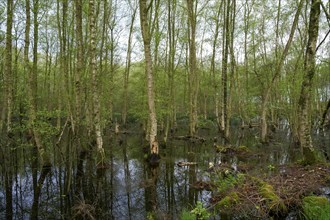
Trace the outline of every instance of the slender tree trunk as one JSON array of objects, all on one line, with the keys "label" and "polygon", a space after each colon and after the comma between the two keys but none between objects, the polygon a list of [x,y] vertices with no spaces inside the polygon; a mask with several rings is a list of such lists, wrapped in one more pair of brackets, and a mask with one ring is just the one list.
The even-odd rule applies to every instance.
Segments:
[{"label": "slender tree trunk", "polygon": [[268,104],[273,86],[277,78],[280,76],[283,64],[285,59],[287,55],[293,39],[294,35],[298,22],[300,13],[303,6],[304,0],[300,0],[294,19],[291,29],[289,37],[284,49],[279,59],[276,64],[275,72],[269,85],[266,87],[263,95],[261,113],[261,140],[263,143],[267,142],[268,127],[267,122]]},{"label": "slender tree trunk", "polygon": [[149,115],[150,127],[149,138],[151,154],[155,154],[158,155],[159,151],[158,147],[157,134],[157,122],[155,106],[154,89],[154,83],[152,66],[152,62],[150,46],[151,37],[150,35],[150,31],[147,18],[148,16],[147,0],[139,0],[140,12],[140,18],[141,28],[143,39],[145,59],[146,70],[147,80],[147,87],[148,103]]},{"label": "slender tree trunk", "polygon": [[[10,162],[6,157],[6,165],[8,165],[8,167],[6,167],[4,174],[4,181],[6,201],[6,220],[12,220],[13,218],[13,190],[12,192],[13,186],[13,172],[11,167],[12,167]],[[11,157],[11,153],[10,153],[6,156]]]},{"label": "slender tree trunk", "polygon": [[222,118],[223,118],[222,122],[223,126],[223,131],[224,137],[228,142],[229,140],[229,126],[228,109],[229,105],[228,100],[228,79],[227,81],[228,75],[228,60],[229,50],[230,34],[229,30],[230,12],[230,1],[228,0],[225,4],[224,9],[225,7],[224,20],[224,24],[223,28],[224,36],[224,48],[222,62],[222,86],[223,94],[222,92],[223,99],[222,97],[223,105],[223,114]]},{"label": "slender tree trunk", "polygon": [[175,63],[176,41],[176,34],[177,32],[175,28],[176,26],[175,22],[176,22],[176,1],[168,1],[168,19],[167,23],[168,29],[168,66],[167,64],[168,71],[167,69],[168,75],[167,73],[168,79],[168,89],[169,87],[168,93],[169,97],[168,98],[168,107],[167,111],[168,111],[166,119],[166,125],[165,136],[164,138],[167,142],[168,132],[170,128],[173,132],[175,128],[175,87],[174,82],[175,66],[174,61]]},{"label": "slender tree trunk", "polygon": [[228,93],[229,93],[228,101],[227,114],[226,126],[225,133],[227,140],[230,140],[231,131],[230,128],[230,120],[232,112],[232,103],[234,94],[233,93],[234,88],[238,88],[239,87],[234,85],[235,81],[234,81],[236,69],[236,63],[234,51],[234,37],[235,29],[236,9],[236,0],[232,0],[231,2],[230,11],[230,33],[229,46],[228,44],[230,55],[230,70],[229,89]]},{"label": "slender tree trunk", "polygon": [[82,93],[81,84],[81,78],[83,74],[84,63],[84,59],[83,42],[82,19],[82,0],[75,0],[75,5],[76,11],[75,15],[76,19],[76,32],[77,60],[76,64],[75,81],[75,117],[76,129],[78,132],[80,127],[81,113],[81,97]]},{"label": "slender tree trunk", "polygon": [[40,156],[42,167],[42,174],[39,178],[38,182],[34,181],[34,194],[33,201],[31,209],[31,219],[38,219],[38,210],[40,194],[42,186],[47,175],[50,171],[51,165],[50,159],[48,153],[44,148],[41,136],[36,126],[37,118],[37,102],[36,98],[37,88],[37,84],[36,82],[37,78],[38,56],[37,58],[38,38],[38,22],[37,18],[39,9],[39,4],[38,0],[33,1],[33,14],[34,16],[33,21],[34,25],[33,56],[33,63],[32,70],[29,63],[30,27],[31,22],[30,9],[30,0],[25,0],[26,14],[25,40],[24,51],[24,61],[25,71],[27,71],[29,84],[28,85],[29,109],[29,126],[33,135],[35,145],[39,156]]},{"label": "slender tree trunk", "polygon": [[190,92],[189,96],[190,108],[190,121],[189,125],[190,131],[190,135],[193,136],[196,134],[196,130],[198,118],[197,106],[198,94],[198,72],[196,62],[196,26],[196,4],[198,3],[193,0],[187,0],[188,19],[189,29],[188,42],[189,40],[189,78]]},{"label": "slender tree trunk", "polygon": [[129,79],[131,64],[132,43],[133,34],[133,30],[135,18],[136,16],[137,8],[134,8],[132,14],[131,18],[131,22],[129,31],[128,44],[127,52],[125,69],[124,74],[124,83],[123,100],[124,104],[123,102],[122,121],[125,126],[127,122],[128,100],[128,87]]},{"label": "slender tree trunk", "polygon": [[13,16],[13,12],[14,8],[13,4],[13,0],[7,0],[7,16],[6,33],[5,54],[4,82],[5,88],[5,98],[6,96],[5,112],[4,116],[6,117],[5,122],[6,120],[6,128],[8,134],[11,130],[11,123],[13,103],[13,86],[12,65],[12,36]]},{"label": "slender tree trunk", "polygon": [[[12,59],[12,37],[13,15],[14,8],[13,4],[13,0],[7,0],[7,16],[6,33],[5,54],[4,75],[5,101],[5,105],[4,114],[2,114],[3,119],[1,120],[6,121],[6,131],[8,135],[12,129],[11,127],[11,123],[13,103],[13,82]],[[6,197],[6,220],[13,220],[13,194],[12,190],[13,184],[13,177],[12,168],[10,160],[11,156],[11,145],[9,139],[6,145],[5,150],[7,152],[6,157],[4,162],[6,166],[4,169],[4,182]],[[2,123],[0,124],[1,128],[2,128]]]},{"label": "slender tree trunk", "polygon": [[214,103],[215,107],[214,110],[219,130],[221,128],[220,124],[219,109],[218,84],[216,76],[216,74],[215,59],[217,46],[219,33],[220,24],[220,20],[221,16],[220,15],[222,7],[223,2],[222,0],[220,4],[219,4],[216,16],[215,25],[215,33],[212,48],[211,67],[211,71],[213,83],[214,95]]},{"label": "slender tree trunk", "polygon": [[306,47],[306,52],[304,64],[304,74],[303,81],[301,87],[300,96],[298,104],[299,130],[299,142],[302,149],[303,155],[306,162],[310,164],[315,163],[316,157],[312,141],[311,134],[310,112],[311,96],[313,79],[315,74],[315,62],[316,46],[318,35],[319,26],[320,6],[320,0],[312,0],[311,3],[310,15],[308,31],[308,41]]},{"label": "slender tree trunk", "polygon": [[96,41],[95,12],[95,0],[89,0],[89,24],[90,40],[89,44],[90,48],[89,53],[90,64],[89,62],[90,68],[90,73],[92,77],[92,83],[93,105],[93,117],[94,129],[97,147],[98,152],[99,152],[101,157],[101,161],[103,161],[104,157],[103,140],[101,126],[100,106],[98,86],[99,84],[99,78],[97,70],[96,61],[96,44],[95,39]]}]

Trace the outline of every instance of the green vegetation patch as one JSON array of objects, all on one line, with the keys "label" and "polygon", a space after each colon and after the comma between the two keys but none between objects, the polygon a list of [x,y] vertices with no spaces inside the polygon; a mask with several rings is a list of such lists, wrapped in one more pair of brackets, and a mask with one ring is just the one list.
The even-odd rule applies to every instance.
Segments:
[{"label": "green vegetation patch", "polygon": [[287,210],[287,209],[282,199],[276,194],[274,189],[273,186],[265,182],[261,181],[260,182],[259,194],[264,198],[268,209],[276,213],[279,212],[286,212]]},{"label": "green vegetation patch", "polygon": [[303,198],[303,212],[306,219],[311,220],[326,220],[330,219],[330,203],[326,197],[318,196],[308,196]]},{"label": "green vegetation patch", "polygon": [[239,197],[237,193],[236,192],[232,192],[226,196],[217,203],[217,208],[222,209],[227,209],[231,207],[236,204],[239,200]]}]

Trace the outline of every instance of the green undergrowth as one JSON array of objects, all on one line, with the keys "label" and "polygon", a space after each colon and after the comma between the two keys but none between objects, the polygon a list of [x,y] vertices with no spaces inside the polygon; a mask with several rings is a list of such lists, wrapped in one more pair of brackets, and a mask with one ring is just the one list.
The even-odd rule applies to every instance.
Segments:
[{"label": "green undergrowth", "polygon": [[232,192],[230,193],[218,202],[216,207],[220,209],[220,210],[224,210],[229,208],[238,203],[239,201],[239,197],[237,193],[236,192]]},{"label": "green undergrowth", "polygon": [[183,210],[181,213],[180,218],[180,220],[196,220],[196,215],[187,210]]},{"label": "green undergrowth", "polygon": [[259,192],[262,197],[263,198],[267,208],[271,211],[276,213],[281,212],[287,212],[287,209],[283,201],[276,193],[272,185],[269,184],[263,181],[259,181]]},{"label": "green undergrowth", "polygon": [[304,217],[308,220],[329,220],[330,218],[330,204],[329,200],[325,197],[319,196],[308,196],[303,198],[303,213]]}]

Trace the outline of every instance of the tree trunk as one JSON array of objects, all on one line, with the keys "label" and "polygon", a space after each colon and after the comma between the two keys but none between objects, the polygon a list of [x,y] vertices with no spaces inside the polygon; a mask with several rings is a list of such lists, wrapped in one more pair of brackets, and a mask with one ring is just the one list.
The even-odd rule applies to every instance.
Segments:
[{"label": "tree trunk", "polygon": [[216,117],[216,121],[219,129],[221,128],[220,125],[219,110],[219,106],[218,87],[218,83],[216,79],[216,75],[215,58],[217,46],[218,38],[219,34],[220,22],[220,15],[223,2],[222,0],[220,4],[219,4],[216,16],[215,25],[215,31],[213,43],[212,47],[211,66],[211,71],[213,83],[214,101],[214,112]]},{"label": "tree trunk", "polygon": [[190,91],[189,98],[190,106],[189,117],[190,121],[189,125],[190,131],[190,135],[193,136],[196,134],[196,130],[198,118],[197,106],[198,94],[198,73],[196,62],[196,45],[195,41],[196,35],[196,10],[197,6],[195,5],[198,3],[193,0],[187,0],[188,19],[189,29],[188,39],[189,43],[189,79]]},{"label": "tree trunk", "polygon": [[84,62],[83,41],[82,20],[82,0],[75,0],[75,5],[76,11],[75,15],[76,19],[76,36],[77,58],[75,76],[75,117],[76,129],[79,131],[81,116],[81,97],[82,93],[81,88],[81,77],[83,74]]},{"label": "tree trunk", "polygon": [[90,73],[92,77],[92,83],[93,105],[93,116],[94,129],[96,141],[97,149],[101,157],[101,161],[103,162],[104,157],[103,140],[101,127],[100,114],[100,108],[99,93],[98,89],[99,83],[98,84],[99,78],[96,63],[96,44],[95,39],[96,41],[95,12],[95,0],[90,0],[89,3],[89,24],[90,40],[89,44],[90,48],[89,53],[90,64],[89,62],[90,68]]},{"label": "tree trunk", "polygon": [[223,111],[222,120],[222,130],[225,140],[228,141],[229,139],[229,130],[228,105],[228,82],[227,77],[228,73],[228,60],[229,50],[230,34],[229,30],[230,10],[230,2],[229,0],[225,2],[224,9],[225,13],[224,14],[224,20],[223,33],[224,39],[222,65],[222,89],[223,91],[222,96],[223,106],[222,113]]},{"label": "tree trunk", "polygon": [[236,70],[236,62],[234,50],[234,36],[235,30],[236,10],[236,0],[234,0],[230,2],[232,3],[232,4],[230,8],[230,37],[229,41],[230,61],[230,74],[229,89],[228,94],[229,92],[228,102],[227,113],[227,117],[225,135],[228,141],[230,141],[231,130],[230,129],[230,120],[232,112],[232,103],[234,95],[233,92],[234,88],[239,89],[238,85],[234,86],[235,80],[234,82]]},{"label": "tree trunk", "polygon": [[168,132],[170,128],[173,132],[175,128],[176,119],[175,118],[175,87],[174,83],[175,65],[176,39],[176,34],[177,32],[175,26],[176,28],[176,7],[177,9],[176,1],[168,1],[168,56],[168,63],[167,67],[168,67],[167,73],[168,79],[168,96],[169,94],[168,101],[168,105],[166,123],[165,137],[164,138],[166,142],[168,136]]},{"label": "tree trunk", "polygon": [[154,83],[152,66],[152,62],[150,46],[150,31],[147,18],[148,16],[147,0],[139,0],[140,12],[140,18],[141,28],[143,39],[145,59],[147,82],[148,107],[149,111],[149,119],[150,125],[149,138],[151,154],[155,154],[158,155],[159,151],[158,147],[157,134],[157,122],[155,106],[154,89]]},{"label": "tree trunk", "polygon": [[315,60],[316,46],[318,35],[319,26],[320,6],[320,0],[312,0],[311,3],[310,15],[308,31],[308,41],[306,47],[306,52],[304,66],[304,74],[298,105],[299,129],[299,143],[301,147],[305,161],[306,163],[310,164],[315,163],[316,159],[316,155],[315,154],[311,136],[310,109],[313,78],[315,74]]},{"label": "tree trunk", "polygon": [[4,80],[5,94],[6,99],[5,102],[6,102],[5,107],[5,114],[2,115],[5,116],[7,134],[11,131],[11,122],[13,103],[13,86],[12,65],[12,36],[13,16],[13,12],[14,8],[13,4],[13,0],[7,0],[7,16],[6,33],[5,54]]},{"label": "tree trunk", "polygon": [[133,34],[133,30],[134,24],[137,8],[134,8],[131,17],[131,22],[129,31],[128,44],[127,52],[125,69],[124,74],[124,81],[123,102],[122,121],[125,126],[127,122],[128,100],[128,85],[130,72],[131,64],[132,43]]}]

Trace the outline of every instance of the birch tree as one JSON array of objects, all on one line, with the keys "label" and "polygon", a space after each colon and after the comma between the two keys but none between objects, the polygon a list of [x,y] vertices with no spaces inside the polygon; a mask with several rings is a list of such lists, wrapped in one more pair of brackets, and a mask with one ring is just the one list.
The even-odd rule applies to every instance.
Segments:
[{"label": "birch tree", "polygon": [[154,76],[152,62],[150,43],[151,43],[151,36],[149,24],[148,19],[148,14],[150,7],[147,7],[154,1],[151,1],[147,6],[147,0],[139,0],[140,18],[141,29],[143,40],[144,51],[145,59],[145,68],[147,80],[147,93],[148,99],[149,121],[149,127],[150,125],[149,134],[149,138],[150,148],[151,154],[155,154],[158,155],[159,151],[158,147],[157,134],[157,120],[155,106],[154,82]]},{"label": "birch tree", "polygon": [[97,69],[96,56],[96,29],[95,24],[96,26],[95,17],[96,19],[95,12],[95,0],[89,0],[89,56],[89,70],[90,74],[92,77],[92,84],[93,106],[93,119],[94,129],[96,141],[97,149],[101,157],[101,161],[103,161],[104,157],[103,140],[101,126],[100,106],[98,86],[99,77]]},{"label": "birch tree", "polygon": [[308,41],[306,47],[306,51],[304,63],[304,72],[303,81],[301,87],[300,96],[298,104],[299,130],[298,128],[298,135],[300,146],[301,146],[304,158],[307,163],[315,163],[316,159],[316,155],[315,154],[311,136],[310,110],[311,100],[311,96],[313,85],[313,79],[315,74],[316,66],[315,58],[316,50],[316,45],[318,36],[319,26],[320,9],[321,1],[319,0],[311,0],[311,5],[309,21],[308,34]]}]

